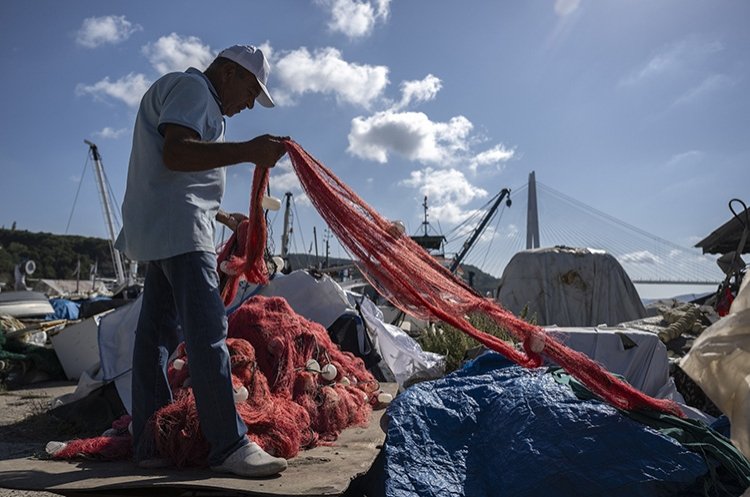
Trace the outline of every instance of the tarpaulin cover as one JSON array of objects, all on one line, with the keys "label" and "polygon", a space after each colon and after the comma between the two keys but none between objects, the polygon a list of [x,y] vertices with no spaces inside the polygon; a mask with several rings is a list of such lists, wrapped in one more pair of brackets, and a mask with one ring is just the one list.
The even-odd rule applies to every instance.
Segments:
[{"label": "tarpaulin cover", "polygon": [[535,318],[536,322],[543,325],[574,326],[596,326],[602,324],[613,325],[646,317],[646,312],[635,288],[624,269],[612,255],[594,249],[555,247],[521,251],[514,255],[504,270],[498,290],[497,300],[508,310],[519,316],[526,308],[527,315]]},{"label": "tarpaulin cover", "polygon": [[594,400],[579,400],[568,387],[559,384],[541,368],[529,370],[514,365],[498,354],[490,353],[482,356],[462,369],[442,379],[413,386],[396,398],[388,410],[389,422],[387,442],[385,447],[386,493],[388,497],[435,496],[532,496],[553,494],[557,496],[659,496],[680,494],[709,470],[700,456],[688,450],[672,439],[626,417],[610,406]]},{"label": "tarpaulin cover", "polygon": [[59,319],[74,320],[79,319],[80,306],[78,303],[65,299],[51,299],[50,302],[55,313],[46,316],[46,319],[53,320]]}]

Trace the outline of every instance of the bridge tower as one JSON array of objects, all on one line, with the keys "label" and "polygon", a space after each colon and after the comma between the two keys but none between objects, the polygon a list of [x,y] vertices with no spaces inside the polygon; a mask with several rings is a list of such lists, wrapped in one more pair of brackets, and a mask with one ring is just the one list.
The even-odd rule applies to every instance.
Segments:
[{"label": "bridge tower", "polygon": [[526,249],[539,248],[540,244],[537,199],[535,176],[535,172],[533,171],[529,174],[528,187],[527,218],[526,237]]}]

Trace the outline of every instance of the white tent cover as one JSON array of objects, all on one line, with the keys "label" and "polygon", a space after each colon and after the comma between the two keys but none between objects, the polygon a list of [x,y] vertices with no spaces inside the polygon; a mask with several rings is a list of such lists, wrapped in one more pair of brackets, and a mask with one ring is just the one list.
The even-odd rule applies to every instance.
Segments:
[{"label": "white tent cover", "polygon": [[522,251],[514,255],[504,270],[498,290],[497,300],[504,307],[518,316],[525,310],[527,318],[534,318],[537,324],[574,327],[581,326],[613,325],[646,317],[646,311],[632,282],[622,267],[613,256],[602,251],[583,248],[554,247]]}]

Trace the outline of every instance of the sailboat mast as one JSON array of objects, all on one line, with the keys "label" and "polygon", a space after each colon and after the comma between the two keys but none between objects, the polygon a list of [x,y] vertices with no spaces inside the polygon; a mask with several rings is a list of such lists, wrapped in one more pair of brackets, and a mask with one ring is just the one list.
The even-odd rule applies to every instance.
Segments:
[{"label": "sailboat mast", "polygon": [[284,220],[282,236],[281,257],[286,258],[288,253],[289,243],[289,236],[291,228],[290,224],[291,210],[291,204],[292,192],[285,192],[285,203]]},{"label": "sailboat mast", "polygon": [[123,265],[120,253],[114,246],[116,238],[113,219],[111,202],[105,183],[105,177],[101,157],[95,144],[87,140],[83,140],[90,148],[93,158],[97,184],[104,213],[105,222],[109,235],[110,249],[116,273],[117,283],[122,284],[125,280]]}]

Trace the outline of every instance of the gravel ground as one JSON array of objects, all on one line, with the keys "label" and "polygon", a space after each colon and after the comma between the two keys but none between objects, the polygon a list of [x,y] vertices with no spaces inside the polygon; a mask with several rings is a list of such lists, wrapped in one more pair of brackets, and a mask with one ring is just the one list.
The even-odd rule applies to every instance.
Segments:
[{"label": "gravel ground", "polygon": [[[67,438],[60,431],[60,424],[47,414],[50,402],[56,397],[75,391],[76,382],[52,382],[27,385],[19,389],[10,390],[0,389],[0,461],[25,457],[31,457],[44,451],[45,444],[51,440]],[[0,488],[0,492],[0,497],[52,497],[57,494],[45,492],[15,490]],[[2,471],[0,470],[0,486],[2,486]]]}]

